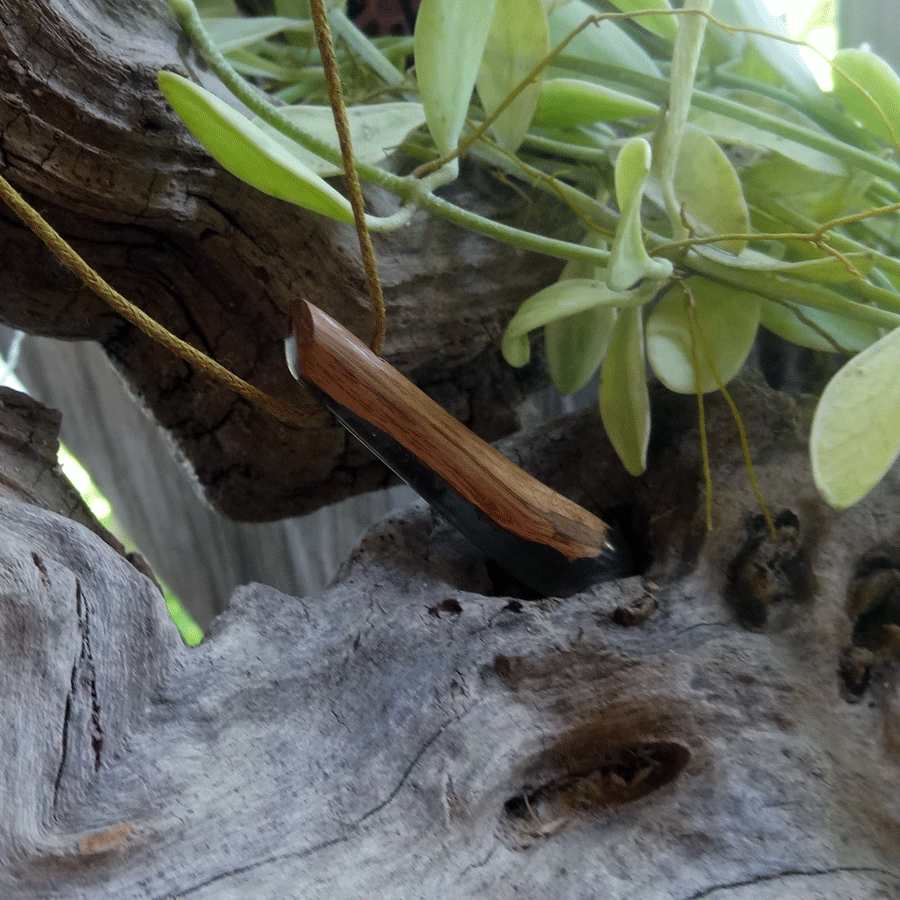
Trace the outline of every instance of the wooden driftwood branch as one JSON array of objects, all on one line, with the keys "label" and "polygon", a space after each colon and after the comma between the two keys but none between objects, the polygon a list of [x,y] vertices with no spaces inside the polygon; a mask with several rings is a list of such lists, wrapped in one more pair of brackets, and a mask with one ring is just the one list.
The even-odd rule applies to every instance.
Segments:
[{"label": "wooden driftwood branch", "polygon": [[[697,444],[689,408],[655,444],[654,475],[636,481],[622,475],[592,416],[568,420],[507,448],[529,470],[582,502],[613,499],[628,505],[652,562],[645,575],[602,585],[562,602],[518,600],[492,579],[482,560],[420,505],[387,521],[367,536],[331,588],[303,601],[258,584],[242,588],[198,649],[181,646],[155,585],[89,529],[61,515],[58,503],[15,495],[0,499],[0,823],[0,894],[7,900],[302,898],[618,898],[879,898],[900,893],[900,749],[896,661],[870,659],[869,680],[853,695],[840,665],[854,628],[847,614],[847,586],[863,553],[894,534],[900,511],[897,470],[860,506],[838,515],[822,507],[810,483],[794,410],[784,399],[745,383],[733,392],[753,436],[761,488],[773,504],[791,511],[778,541],[767,544],[747,523],[756,512],[723,402],[710,400],[715,531],[704,536],[699,507]],[[7,400],[2,439],[3,483],[15,482],[25,436],[52,445],[52,420]],[[740,606],[749,596],[767,605],[764,621],[754,632],[739,625]],[[67,490],[48,472],[44,484]]]},{"label": "wooden driftwood branch", "polygon": [[[257,386],[277,396],[310,402],[285,371],[282,348],[290,303],[306,296],[365,339],[372,326],[354,231],[247,188],[214,164],[169,110],[156,86],[156,72],[164,68],[192,75],[217,90],[160,2],[140,4],[101,0],[0,0],[0,163],[5,174],[104,277],[155,319]],[[301,514],[386,482],[383,468],[346,441],[343,431],[325,415],[300,428],[285,426],[218,387],[122,322],[56,264],[31,233],[3,207],[0,211],[2,322],[37,334],[99,341],[159,423],[170,431],[214,506],[237,520],[260,521]],[[452,412],[490,440],[516,428],[516,404],[543,376],[534,369],[518,372],[500,364],[497,342],[505,324],[522,298],[555,278],[560,262],[526,255],[420,214],[405,230],[380,238],[376,247],[388,311],[387,358],[452,405]],[[528,205],[489,176],[470,171],[448,196],[469,208],[504,221],[559,215],[559,211]],[[381,214],[396,208],[396,199],[370,190],[370,210]]]}]

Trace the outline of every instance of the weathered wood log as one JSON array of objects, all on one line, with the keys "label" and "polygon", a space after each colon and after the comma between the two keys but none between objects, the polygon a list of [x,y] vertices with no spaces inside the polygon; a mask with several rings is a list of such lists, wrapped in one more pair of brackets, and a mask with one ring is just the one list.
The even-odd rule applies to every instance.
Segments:
[{"label": "weathered wood log", "polygon": [[112,505],[117,525],[136,543],[160,580],[164,581],[203,628],[226,607],[235,587],[256,580],[295,596],[317,591],[328,582],[366,528],[396,506],[408,503],[413,495],[405,485],[354,497],[302,517],[263,523],[242,523],[228,520],[203,500],[185,467],[176,460],[166,434],[136,404],[98,346],[88,342],[63,342],[29,336],[23,343],[15,372],[34,397],[62,411],[61,440],[88,469],[99,489]]},{"label": "weathered wood log", "polygon": [[[895,537],[900,514],[900,473],[896,469],[864,502],[846,513],[829,512],[814,494],[792,404],[747,383],[733,392],[751,433],[761,486],[769,501],[797,517],[782,516],[779,541],[767,544],[746,522],[757,512],[723,402],[710,400],[714,531],[704,535],[696,435],[689,405],[655,439],[653,474],[634,480],[622,474],[592,415],[567,420],[507,447],[527,469],[584,503],[626,503],[651,560],[644,576],[605,584],[562,602],[518,600],[496,584],[477,555],[420,505],[386,521],[365,539],[329,590],[301,601],[258,584],[242,588],[199,648],[181,647],[154,585],[87,528],[61,515],[55,503],[16,496],[0,499],[0,824],[0,895],[9,900],[120,898],[468,898],[555,897],[576,898],[886,898],[900,894],[900,728],[896,660],[871,658],[868,683],[850,684],[840,660],[853,635],[846,595],[858,559],[876,543]],[[4,417],[3,483],[15,482],[25,432],[52,444],[47,424],[32,414],[17,424]],[[765,622],[752,632],[739,622],[747,598],[765,605]],[[50,473],[40,481],[65,491]]]},{"label": "weathered wood log", "polygon": [[[353,231],[243,186],[211,161],[167,107],[154,81],[162,67],[194,75],[215,89],[162,4],[123,4],[113,0],[0,0],[0,153],[5,174],[100,273],[158,321],[267,392],[308,402],[285,370],[282,348],[289,304],[304,295],[366,339],[370,329],[369,307]],[[285,426],[205,379],[124,323],[62,269],[7,209],[0,208],[2,322],[37,334],[98,340],[157,421],[170,431],[213,504],[235,520],[264,521],[300,514],[384,483],[385,469],[347,443],[343,430],[324,415],[303,428]],[[378,239],[377,251],[388,311],[387,358],[444,401],[477,432],[492,440],[516,428],[515,406],[542,376],[538,370],[514,371],[500,363],[496,343],[517,302],[555,277],[561,263],[524,254],[421,214],[409,227]],[[490,178],[471,170],[448,194],[462,205],[503,221],[560,216],[560,211],[525,202]],[[396,209],[396,199],[370,190],[369,207],[378,214]]]}]

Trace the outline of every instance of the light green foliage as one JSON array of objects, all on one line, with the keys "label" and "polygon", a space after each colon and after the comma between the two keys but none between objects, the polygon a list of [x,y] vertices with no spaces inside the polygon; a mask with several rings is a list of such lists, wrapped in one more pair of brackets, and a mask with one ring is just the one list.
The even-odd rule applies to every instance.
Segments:
[{"label": "light green foliage", "polygon": [[[739,177],[732,164],[717,142],[702,130],[688,125],[682,133],[674,177],[674,189],[680,205],[680,213],[686,219],[693,234],[702,237],[720,234],[748,234],[750,218]],[[748,243],[746,239],[736,239],[718,242],[714,245],[738,255]]]},{"label": "light green foliage", "polygon": [[446,155],[456,148],[469,107],[474,86],[490,31],[497,0],[423,0],[418,11],[415,32],[416,77],[430,132],[439,152]]},{"label": "light green foliage", "polygon": [[222,52],[228,52],[254,45],[276,34],[299,31],[307,34],[311,33],[310,23],[278,16],[243,18],[206,18],[205,23],[211,37]]},{"label": "light green foliage", "polygon": [[[715,391],[720,383],[727,383],[736,375],[746,359],[754,342],[759,319],[760,299],[755,295],[740,291],[731,291],[723,295],[718,285],[703,278],[692,278],[689,284],[691,300],[686,300],[685,289],[677,283],[666,291],[649,316],[646,327],[647,355],[650,367],[664,385],[674,392],[686,394]],[[693,302],[693,319],[699,332],[699,342],[695,338],[688,305]],[[699,360],[699,372],[695,370],[694,357]]]},{"label": "light green foliage", "polygon": [[525,365],[531,355],[527,336],[529,332],[550,322],[578,314],[597,306],[615,308],[622,305],[627,295],[610,289],[603,281],[580,278],[571,278],[561,280],[537,293],[523,303],[505,330],[502,343],[502,351],[508,363],[515,366]]},{"label": "light green foliage", "polygon": [[[854,357],[840,369],[824,390],[816,410],[811,432],[813,474],[817,486],[827,501],[836,508],[846,508],[864,497],[885,474],[900,453],[900,328],[897,328]],[[864,465],[860,464],[860,455],[864,455]]]},{"label": "light green foliage", "polygon": [[[588,60],[596,60],[649,75],[658,75],[661,71],[650,55],[614,21],[606,20],[581,32],[565,49],[566,54]],[[596,15],[598,10],[583,0],[571,0],[555,9],[548,17],[551,45],[556,46],[589,17]]]},{"label": "light green foliage", "polygon": [[861,322],[823,310],[809,309],[802,311],[795,305],[763,300],[761,306],[759,323],[781,337],[798,345],[819,351],[852,353],[863,350],[881,336],[882,329],[869,323]]},{"label": "light green foliage", "polygon": [[264,192],[340,221],[350,223],[354,220],[349,201],[271,137],[223,101],[203,88],[174,73],[161,72],[158,77],[160,89],[188,128],[222,166],[242,180]]},{"label": "light green foliage", "polygon": [[626,118],[656,116],[659,110],[657,106],[649,102],[599,84],[572,78],[547,79],[542,85],[535,117],[536,124],[568,128],[598,122],[614,122]]},{"label": "light green foliage", "polygon": [[887,62],[868,50],[848,48],[837,51],[834,58],[835,74],[834,92],[854,118],[875,135],[896,145],[900,142],[900,78]]},{"label": "light green foliage", "polygon": [[[542,0],[498,0],[476,82],[478,94],[486,113],[491,116],[505,100],[548,54],[550,48],[548,26]],[[501,146],[510,151],[517,150],[529,128],[538,101],[543,73],[534,80],[500,113],[491,126],[491,132]]]},{"label": "light green foliage", "polygon": [[632,307],[621,310],[615,324],[609,349],[603,363],[600,386],[600,412],[605,429],[616,451],[629,473],[639,476],[645,469],[651,422],[649,396],[646,379],[642,309]]},{"label": "light green foliage", "polygon": [[[548,367],[560,391],[575,391],[602,365],[600,411],[605,427],[629,472],[643,471],[649,425],[645,361],[665,385],[678,392],[710,391],[732,379],[746,357],[759,324],[802,346],[854,356],[826,390],[816,422],[812,452],[817,481],[828,501],[845,506],[874,484],[896,454],[898,376],[896,328],[900,327],[900,168],[892,152],[900,122],[900,77],[869,51],[841,51],[836,59],[853,83],[836,74],[834,95],[824,95],[794,45],[776,39],[785,27],[756,0],[688,0],[673,14],[639,16],[632,31],[599,10],[669,10],[669,0],[422,0],[414,37],[369,40],[354,29],[337,3],[330,12],[361,177],[403,198],[406,218],[368,219],[371,228],[399,228],[421,207],[488,236],[568,260],[560,281],[525,300],[503,334],[502,353],[513,366],[529,360],[531,331],[543,330]],[[221,164],[252,184],[346,223],[350,207],[320,176],[340,171],[306,0],[277,0],[273,17],[210,22],[223,59],[197,25],[190,0],[170,0],[171,7],[230,90],[261,119],[253,123],[225,103],[164,73],[160,81],[183,118]],[[524,228],[490,221],[433,196],[435,188],[456,176],[460,149],[531,196],[544,191],[567,204],[584,231],[565,240],[542,230],[538,215]],[[279,112],[234,76],[234,67],[252,75],[272,94],[292,104]],[[375,167],[400,142],[414,162],[399,176]],[[234,18],[232,0],[203,0],[204,15]],[[865,426],[848,431],[847,402],[859,406]],[[475,130],[508,99],[510,105],[482,133]],[[549,53],[554,55],[530,84],[527,76]],[[726,30],[696,11],[708,11],[737,30]],[[415,51],[415,71],[403,72],[406,58]]]},{"label": "light green foliage", "polygon": [[[409,101],[356,106],[347,110],[355,159],[360,162],[375,163],[382,161],[389,153],[402,144],[408,133],[426,122],[422,104]],[[282,107],[280,113],[306,132],[339,151],[339,143],[330,106],[298,105]],[[342,174],[343,168],[303,148],[261,120],[254,120],[259,127],[284,147],[298,160],[319,176],[326,177]]]},{"label": "light green foliage", "polygon": [[627,142],[620,152],[616,161],[614,173],[615,191],[621,214],[613,243],[606,279],[611,290],[618,291],[627,290],[643,279],[658,280],[667,278],[672,273],[672,263],[666,259],[651,259],[645,248],[642,234],[641,211],[645,183],[650,173],[652,155],[650,145],[644,138],[636,137]]},{"label": "light green foliage", "polygon": [[[654,16],[642,16],[636,17],[637,22],[643,27],[663,38],[670,41],[674,40],[677,29],[676,17],[670,15]],[[619,11],[626,12],[644,11],[649,9],[670,10],[672,5],[666,0],[613,0],[613,4]]]}]

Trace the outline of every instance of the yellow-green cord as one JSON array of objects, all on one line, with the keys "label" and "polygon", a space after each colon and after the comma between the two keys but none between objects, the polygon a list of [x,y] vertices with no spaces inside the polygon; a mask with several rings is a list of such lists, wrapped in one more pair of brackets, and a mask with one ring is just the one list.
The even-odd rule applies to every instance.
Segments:
[{"label": "yellow-green cord", "polygon": [[373,352],[380,353],[384,343],[386,314],[372,241],[366,222],[363,197],[352,148],[352,141],[346,111],[338,66],[336,61],[329,23],[323,0],[310,0],[310,11],[327,82],[330,102],[340,145],[349,199],[353,212],[375,319],[372,338],[370,345]]},{"label": "yellow-green cord", "polygon": [[21,195],[4,177],[0,174],[0,195],[4,201],[22,220],[33,233],[47,246],[57,259],[116,312],[153,340],[162,345],[200,371],[284,422],[295,424],[307,424],[311,417],[320,413],[319,407],[302,407],[279,400],[251,385],[205,354],[170,332],[109,285]]}]

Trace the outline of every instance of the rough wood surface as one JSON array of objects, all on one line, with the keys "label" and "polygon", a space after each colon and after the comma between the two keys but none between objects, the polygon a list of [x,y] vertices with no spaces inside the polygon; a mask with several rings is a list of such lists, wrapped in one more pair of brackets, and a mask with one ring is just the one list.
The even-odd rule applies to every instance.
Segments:
[{"label": "rough wood surface", "polygon": [[299,596],[322,589],[366,528],[396,506],[409,503],[413,493],[404,485],[353,497],[302,517],[263,523],[231,522],[202,499],[185,467],[176,458],[165,432],[138,407],[100,348],[91,342],[63,342],[29,336],[23,342],[15,372],[32,396],[63,412],[60,439],[88,470],[103,496],[111,503],[118,527],[136,543],[160,580],[169,587],[203,628],[226,606],[235,588],[249,581],[261,581],[284,592]]},{"label": "rough wood surface", "polygon": [[[160,1],[122,3],[117,0],[0,0],[0,161],[5,175],[115,287],[169,328],[264,390],[308,402],[285,370],[282,349],[288,304],[304,295],[365,339],[371,327],[354,232],[245,187],[213,163],[175,118],[156,87],[156,72],[163,68],[194,75],[215,89]],[[37,334],[98,340],[162,427],[168,428],[215,506],[237,520],[260,521],[301,514],[384,482],[384,469],[346,443],[344,432],[324,416],[304,428],[286,427],[210,383],[117,318],[67,274],[5,208],[0,208],[2,322]],[[490,440],[516,428],[515,405],[540,376],[535,370],[515,371],[499,362],[496,345],[505,323],[523,297],[555,278],[560,262],[526,255],[420,214],[407,229],[379,238],[376,246],[388,310],[387,357]],[[560,217],[560,212],[527,202],[489,176],[469,171],[447,195],[470,209],[505,222]],[[369,209],[380,214],[393,210],[396,200],[372,190]]]},{"label": "rough wood surface", "polygon": [[[772,505],[795,513],[800,531],[767,550],[746,526],[756,510],[724,403],[711,401],[715,532],[703,536],[696,441],[689,407],[656,437],[654,475],[630,480],[611,459],[593,415],[567,420],[506,447],[532,472],[584,503],[628,503],[653,561],[645,576],[603,585],[563,602],[532,602],[512,597],[467,547],[419,505],[381,524],[361,543],[332,588],[302,601],[258,584],[242,588],[198,649],[181,647],[155,587],[87,528],[42,507],[4,496],[0,504],[0,895],[9,900],[312,898],[682,898],[872,900],[900,895],[900,722],[896,660],[876,663],[861,694],[848,694],[839,661],[852,636],[846,594],[859,557],[881,541],[896,539],[900,512],[900,472],[896,471],[860,506],[840,514],[825,509],[813,492],[794,407],[782,398],[745,383],[734,392],[752,436],[760,483]],[[748,592],[767,605],[764,625],[752,632],[738,622]]]}]

